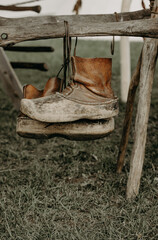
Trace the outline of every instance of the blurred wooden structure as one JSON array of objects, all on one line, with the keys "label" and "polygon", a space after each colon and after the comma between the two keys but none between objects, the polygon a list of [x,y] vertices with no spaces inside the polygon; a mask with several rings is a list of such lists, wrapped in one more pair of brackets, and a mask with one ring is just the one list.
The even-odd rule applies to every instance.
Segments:
[{"label": "blurred wooden structure", "polygon": [[9,47],[5,47],[4,50],[6,51],[10,51],[25,52],[53,52],[54,50],[54,48],[53,47],[37,46],[7,46]]},{"label": "blurred wooden structure", "polygon": [[0,81],[2,82],[4,89],[4,90],[11,99],[12,102],[16,110],[19,110],[20,105],[20,101],[23,95],[22,88],[22,86],[17,76],[12,68],[12,67],[3,49],[4,48],[0,48]]},{"label": "blurred wooden structure", "polygon": [[31,6],[23,7],[19,6],[19,7],[15,5],[11,5],[3,6],[5,5],[0,5],[0,10],[11,11],[32,11],[38,13],[42,12],[41,11],[41,6],[37,5],[38,6]]},{"label": "blurred wooden structure", "polygon": [[[9,62],[8,58],[7,57],[3,48],[0,48],[0,81],[2,82],[4,90],[6,93],[10,98],[15,109],[18,111],[20,107],[20,101],[23,96],[23,93],[22,86],[17,76],[12,67],[13,64]],[[18,5],[23,5],[23,4],[35,2],[41,0],[30,0],[28,1],[15,3],[11,5],[0,5],[0,10],[9,11],[33,11],[37,13],[40,13],[41,9],[41,6],[37,5],[37,6],[18,7]],[[5,33],[1,35],[1,39],[5,38],[8,36]],[[13,47],[9,47],[10,49]]]},{"label": "blurred wooden structure", "polygon": [[135,136],[131,160],[130,172],[127,187],[127,199],[135,197],[138,193],[144,158],[148,119],[150,107],[151,93],[155,67],[157,57],[158,41],[158,14],[158,0],[150,0],[150,10],[143,10],[135,12],[120,13],[118,16],[119,21],[117,22],[114,14],[104,15],[86,15],[64,16],[43,16],[38,18],[34,17],[17,19],[12,19],[0,18],[0,22],[1,26],[0,31],[0,46],[5,46],[28,40],[33,40],[51,38],[61,38],[65,37],[64,20],[69,22],[70,37],[85,36],[105,36],[109,35],[116,36],[125,36],[146,37],[142,51],[136,70],[132,78],[129,90],[128,99],[126,107],[126,112],[123,132],[118,161],[118,172],[121,172],[124,160],[124,154],[126,149],[130,127],[132,112],[136,89],[140,81],[140,88],[137,113],[135,125]]},{"label": "blurred wooden structure", "polygon": [[34,69],[42,71],[48,71],[48,65],[47,67],[46,63],[40,63],[24,62],[10,62],[12,67],[15,69]]},{"label": "blurred wooden structure", "polygon": [[[13,70],[13,68],[35,69],[42,71],[48,71],[48,66],[44,63],[21,62],[9,62],[9,61],[4,51],[30,52],[53,52],[54,48],[50,47],[38,46],[14,46],[10,45],[4,48],[5,49],[0,48],[0,61],[1,65],[0,70],[1,76],[0,74],[0,79],[2,82],[6,93],[11,99],[14,106],[16,110],[19,110],[20,105],[20,101],[23,95],[22,90],[22,86],[17,76]],[[20,2],[10,5],[0,5],[0,10],[11,11],[33,11],[39,13],[40,13],[41,9],[41,6],[37,5],[38,6],[32,6],[22,7],[17,5],[23,5],[29,3],[40,1],[41,0],[30,0],[28,1]],[[4,33],[1,35],[1,39],[6,39],[8,34]]]}]

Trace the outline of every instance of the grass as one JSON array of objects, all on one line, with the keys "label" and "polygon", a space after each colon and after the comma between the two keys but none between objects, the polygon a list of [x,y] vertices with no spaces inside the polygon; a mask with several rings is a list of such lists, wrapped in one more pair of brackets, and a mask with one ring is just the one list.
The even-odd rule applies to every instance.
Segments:
[{"label": "grass", "polygon": [[[15,112],[8,98],[0,87],[0,117],[1,121],[0,130],[0,240],[59,240],[66,239],[101,240],[105,239],[112,240],[119,240],[123,239],[134,240],[154,240],[158,239],[158,151],[157,144],[158,140],[157,127],[158,114],[157,113],[157,106],[158,82],[155,81],[153,89],[146,150],[144,167],[141,181],[140,192],[137,198],[131,201],[125,201],[125,195],[126,185],[129,168],[129,163],[133,140],[133,135],[134,129],[132,128],[126,155],[126,164],[121,175],[116,175],[116,163],[121,135],[123,120],[125,109],[125,105],[120,102],[120,111],[119,115],[116,119],[116,128],[114,132],[106,138],[98,140],[86,142],[79,142],[58,138],[47,140],[24,139],[15,134],[17,112]],[[42,89],[49,76],[56,74],[62,62],[62,44],[61,40],[50,40],[48,41],[40,41],[38,44],[50,45],[55,48],[55,52],[46,54],[14,53],[6,53],[11,60],[18,60],[46,62],[50,68],[50,72],[44,73],[34,70],[15,70],[22,84],[31,83]],[[80,40],[78,44],[77,55],[84,57],[110,57],[110,43],[102,41],[84,41]],[[112,85],[115,92],[119,97],[121,91],[119,90],[120,78],[119,44],[116,42],[115,54],[113,58],[113,70]],[[131,43],[131,51],[132,71],[134,70],[142,45],[141,43]],[[158,76],[158,71],[156,71],[155,80]],[[36,41],[30,44],[37,45]]]}]

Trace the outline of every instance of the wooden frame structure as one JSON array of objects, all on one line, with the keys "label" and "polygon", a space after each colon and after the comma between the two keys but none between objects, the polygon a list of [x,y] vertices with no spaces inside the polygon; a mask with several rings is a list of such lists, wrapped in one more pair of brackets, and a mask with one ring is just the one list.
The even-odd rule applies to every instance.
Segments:
[{"label": "wooden frame structure", "polygon": [[137,113],[135,125],[135,135],[131,161],[130,171],[127,186],[127,199],[135,197],[138,193],[144,158],[147,129],[147,124],[149,115],[152,84],[157,56],[158,44],[158,0],[150,0],[150,10],[144,10],[133,12],[122,13],[118,14],[118,20],[117,22],[114,14],[104,15],[89,15],[61,16],[30,17],[27,18],[15,19],[0,18],[0,22],[1,26],[0,31],[0,46],[5,46],[15,44],[22,41],[51,38],[61,38],[65,37],[64,20],[69,21],[70,31],[70,37],[83,36],[105,36],[109,35],[116,36],[136,36],[145,37],[144,45],[139,59],[138,64],[131,81],[129,90],[124,123],[123,132],[118,159],[117,172],[121,172],[123,166],[126,147],[127,146],[135,94],[137,87],[140,81],[140,88]]},{"label": "wooden frame structure", "polygon": [[[19,65],[21,63],[17,62],[19,63],[12,62],[14,63],[10,63],[6,55],[4,50],[0,46],[0,81],[2,82],[4,90],[6,93],[11,99],[13,105],[16,110],[19,111],[20,105],[20,101],[23,96],[23,92],[22,88],[23,88],[16,74],[13,69],[13,64],[16,68],[17,64],[18,64],[18,66],[25,67],[26,65],[27,64],[27,67],[31,67],[41,69],[45,71],[47,71],[47,66],[43,64],[44,65],[33,64],[33,66],[28,63],[24,63],[21,65]],[[23,5],[23,4],[35,2],[41,0],[31,0],[27,1],[21,2],[10,5],[0,5],[0,10],[10,11],[14,11],[18,12],[23,11],[33,11],[37,13],[40,13],[41,9],[41,5],[22,7],[18,7],[18,5]],[[6,49],[8,50],[17,51],[22,51],[27,49],[27,51],[41,51],[45,50],[45,48],[39,47],[34,47],[30,48],[24,47],[17,47],[13,48],[12,46]],[[5,38],[7,36],[5,33],[1,35],[1,38]],[[53,51],[52,47],[51,49],[47,47],[46,50],[49,51]]]}]

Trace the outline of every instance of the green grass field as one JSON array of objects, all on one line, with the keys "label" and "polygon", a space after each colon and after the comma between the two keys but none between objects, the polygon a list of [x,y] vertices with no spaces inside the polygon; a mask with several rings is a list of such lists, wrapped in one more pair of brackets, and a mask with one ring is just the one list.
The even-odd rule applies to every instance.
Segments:
[{"label": "green grass field", "polygon": [[[126,201],[125,196],[126,186],[129,169],[129,163],[133,141],[134,127],[134,121],[133,119],[129,143],[126,155],[126,164],[121,175],[116,175],[116,164],[125,110],[125,104],[119,103],[120,112],[115,122],[115,130],[111,135],[106,138],[98,140],[86,142],[71,141],[60,138],[55,138],[47,140],[42,140],[26,139],[19,137],[16,133],[16,120],[18,113],[14,110],[10,101],[3,91],[0,84],[0,182],[0,240],[75,240],[79,239],[88,240],[154,240],[158,239],[158,142],[157,126],[158,118],[158,114],[157,110],[158,100],[158,71],[156,71],[152,97],[145,160],[141,182],[140,193],[136,199],[131,201]],[[49,72],[42,72],[34,70],[15,70],[22,84],[31,83],[37,87],[42,88],[50,76],[56,75],[62,63],[62,40],[50,40],[46,41],[32,42],[31,45],[46,45],[55,47],[55,53],[40,54],[20,53],[6,52],[10,60],[33,61],[46,62],[49,66]],[[78,44],[77,55],[84,57],[111,57],[110,50],[110,42],[100,41],[87,41],[79,40]],[[120,75],[119,44],[117,41],[113,61],[112,87],[116,95],[120,96]],[[131,43],[131,51],[132,73],[136,65],[142,47],[142,43]],[[136,105],[135,103],[134,116],[136,111]]]}]

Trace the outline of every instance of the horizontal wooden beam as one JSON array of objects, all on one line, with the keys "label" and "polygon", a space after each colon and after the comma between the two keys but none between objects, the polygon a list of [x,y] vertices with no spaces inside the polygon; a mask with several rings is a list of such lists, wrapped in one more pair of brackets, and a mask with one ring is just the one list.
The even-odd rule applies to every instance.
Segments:
[{"label": "horizontal wooden beam", "polygon": [[3,49],[6,51],[10,51],[25,52],[53,52],[54,50],[54,48],[53,47],[41,46],[9,46]]},{"label": "horizontal wooden beam", "polygon": [[60,16],[52,16],[30,17],[14,19],[4,18],[0,18],[0,46],[4,46],[24,41],[41,39],[56,38],[61,38],[65,36],[64,20],[69,21],[70,36],[74,37],[77,36],[83,37],[88,36],[108,36],[112,35],[121,36],[129,36],[157,38],[158,36],[158,19],[145,19],[150,17],[149,9],[135,12],[115,14],[101,15],[82,15]]},{"label": "horizontal wooden beam", "polygon": [[12,66],[15,70],[15,68],[22,69],[20,68],[25,69],[34,69],[42,71],[48,71],[48,65],[47,67],[46,63],[38,63],[22,62],[10,62]]}]

